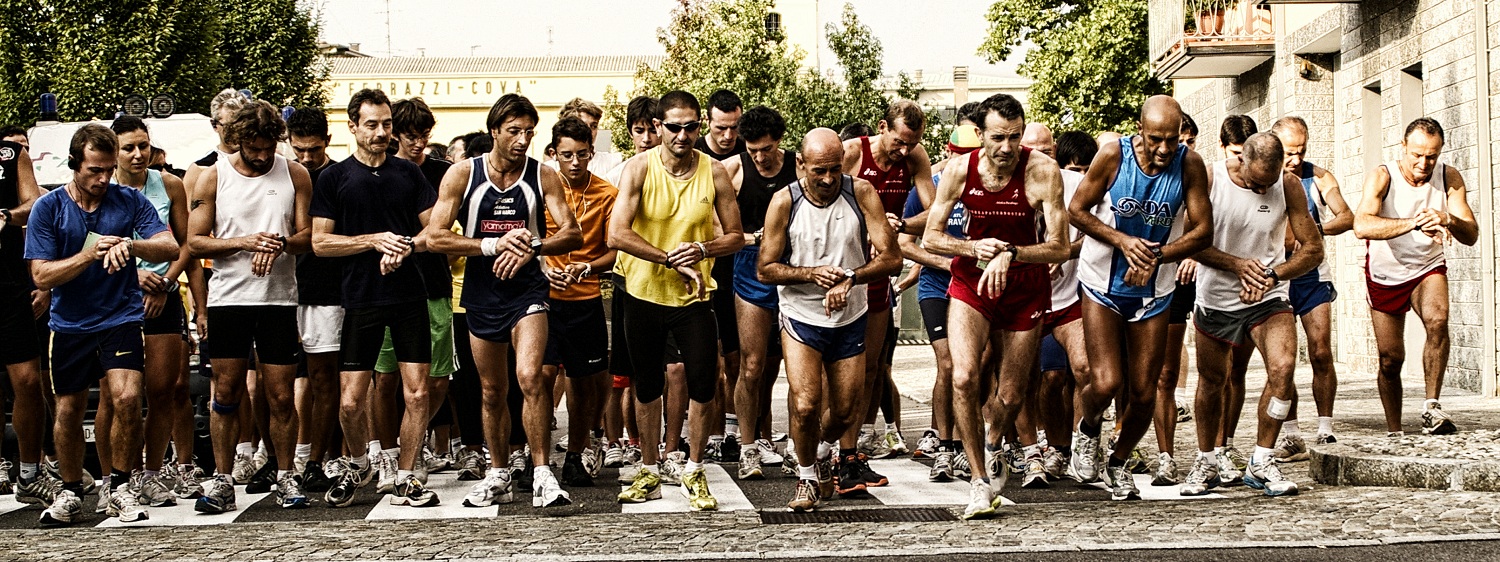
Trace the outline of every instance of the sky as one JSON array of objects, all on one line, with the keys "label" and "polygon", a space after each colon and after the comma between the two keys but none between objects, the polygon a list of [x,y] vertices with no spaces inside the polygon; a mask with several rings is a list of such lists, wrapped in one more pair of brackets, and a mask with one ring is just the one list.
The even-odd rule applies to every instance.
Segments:
[{"label": "sky", "polygon": [[[324,21],[323,41],[338,44],[361,43],[360,51],[377,56],[493,56],[646,55],[662,53],[655,31],[667,25],[676,0],[439,0],[312,0]],[[974,53],[986,34],[988,0],[855,0],[854,5],[861,20],[883,44],[885,73],[919,70],[936,71],[967,64],[972,74],[1010,75],[1022,56],[1013,54],[1012,60],[992,66]],[[822,23],[837,22],[844,4],[842,0],[817,0]],[[824,46],[823,61],[836,60]]]}]

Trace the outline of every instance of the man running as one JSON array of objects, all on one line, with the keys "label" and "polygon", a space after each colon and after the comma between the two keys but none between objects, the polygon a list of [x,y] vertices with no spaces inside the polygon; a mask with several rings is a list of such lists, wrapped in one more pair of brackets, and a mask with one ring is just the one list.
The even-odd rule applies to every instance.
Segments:
[{"label": "man running", "polygon": [[[36,199],[28,219],[24,258],[30,260],[31,275],[39,289],[52,291],[50,328],[53,332],[50,377],[56,403],[54,432],[62,482],[49,480],[30,497],[49,505],[39,517],[41,526],[68,525],[82,520],[84,435],[83,422],[89,387],[98,381],[110,388],[115,414],[112,449],[114,466],[130,466],[130,456],[139,454],[128,446],[141,428],[140,390],[142,386],[144,307],[136,271],[136,258],[162,263],[178,258],[181,249],[147,198],[137,190],[111,182],[118,163],[118,141],[113,132],[99,124],[86,124],[77,130],[70,141],[68,167],[74,172],[68,184]],[[146,520],[150,515],[129,490],[127,476],[110,481],[118,493],[111,494],[107,514],[124,522]]]},{"label": "man running", "polygon": [[[564,192],[565,178],[526,155],[539,118],[535,107],[524,96],[508,94],[498,99],[489,112],[486,125],[495,145],[489,153],[454,165],[442,181],[438,204],[421,242],[439,253],[467,257],[461,303],[465,309],[474,359],[481,380],[483,431],[491,451],[488,473],[464,498],[464,506],[481,507],[513,501],[513,485],[505,455],[512,431],[523,431],[532,456],[532,507],[557,507],[572,503],[550,469],[553,380],[541,370],[548,337],[549,283],[541,265],[541,256],[565,254],[581,247],[582,237]],[[511,428],[507,391],[507,347],[515,349],[515,373],[523,395],[522,428]],[[544,237],[548,212],[557,224],[555,235]],[[461,226],[462,234],[449,230],[456,219]]]},{"label": "man running", "polygon": [[192,196],[188,242],[194,257],[215,259],[214,274],[209,280],[210,329],[216,336],[210,351],[214,376],[211,423],[217,474],[206,486],[194,509],[210,514],[236,510],[233,476],[224,470],[233,466],[240,419],[236,411],[246,399],[247,359],[255,349],[259,379],[270,415],[271,441],[277,452],[276,492],[278,505],[285,508],[307,507],[300,480],[292,474],[294,450],[298,425],[292,396],[300,349],[297,337],[295,262],[287,254],[305,253],[311,245],[308,209],[313,185],[304,167],[275,153],[279,142],[287,138],[286,126],[277,110],[265,101],[252,101],[223,124],[226,140],[239,151],[218,159],[213,168],[205,169]]},{"label": "man running", "polygon": [[726,394],[733,396],[739,424],[746,441],[741,450],[738,475],[742,480],[763,478],[761,464],[779,465],[782,459],[771,460],[765,457],[777,454],[772,440],[762,437],[769,433],[769,418],[762,419],[780,366],[781,347],[777,341],[777,289],[761,282],[757,272],[767,208],[777,191],[797,181],[799,174],[796,152],[779,148],[786,131],[784,118],[776,111],[764,106],[757,106],[744,113],[739,122],[739,132],[746,145],[746,151],[725,165],[735,188],[747,245],[733,256],[735,306],[740,344],[740,372],[726,378]]},{"label": "man running", "polygon": [[614,295],[625,300],[626,342],[632,364],[645,470],[639,471],[630,487],[618,495],[621,502],[642,502],[660,497],[661,476],[657,464],[662,392],[665,382],[664,357],[668,334],[675,339],[683,357],[688,388],[690,454],[680,483],[692,510],[717,510],[717,501],[711,494],[702,462],[712,421],[710,403],[718,392],[714,315],[709,295],[718,288],[710,275],[713,259],[738,252],[745,243],[732,184],[722,165],[693,149],[699,135],[701,108],[696,98],[685,91],[671,91],[659,99],[656,123],[661,130],[665,144],[628,160],[611,220],[608,238],[610,247],[623,251],[615,268],[627,282]]},{"label": "man running", "polygon": [[[1308,341],[1308,353],[1313,372],[1312,388],[1318,423],[1315,444],[1336,442],[1333,431],[1333,406],[1337,391],[1337,379],[1332,350],[1332,303],[1338,296],[1333,286],[1329,260],[1325,259],[1316,268],[1290,281],[1289,289],[1293,312],[1299,317]],[[1330,172],[1305,160],[1308,138],[1307,124],[1300,117],[1286,116],[1277,120],[1270,130],[1282,141],[1286,170],[1298,177],[1306,195],[1309,212],[1322,236],[1329,237],[1339,235],[1353,227],[1353,213],[1344,200],[1336,177]],[[1277,445],[1275,458],[1283,463],[1308,460],[1309,454],[1298,427],[1298,399],[1294,396],[1290,413],[1283,425],[1283,433]]]},{"label": "man running", "polygon": [[[945,223],[929,220],[923,240],[934,254],[954,256],[950,293],[953,299],[948,318],[950,348],[953,358],[954,418],[969,457],[999,460],[998,439],[1014,422],[1029,388],[1041,336],[1041,320],[1051,303],[1048,264],[1060,264],[1070,257],[1060,171],[1050,157],[1020,144],[1026,125],[1023,107],[1014,97],[1000,93],[983,101],[982,148],[947,165],[930,216],[947,217],[956,202],[962,202],[967,216],[964,241],[947,235]],[[971,496],[962,516],[966,519],[990,517],[998,506],[1008,470],[1004,461],[972,466]],[[987,346],[999,357],[998,392],[989,436],[984,435],[981,412],[985,398],[981,379],[987,375],[982,359]],[[1038,232],[1038,224],[1046,224],[1045,236]]]},{"label": "man running", "polygon": [[394,135],[390,101],[382,91],[365,89],[352,96],[348,106],[349,127],[357,145],[354,155],[322,171],[312,200],[313,245],[319,257],[345,257],[341,300],[344,312],[340,344],[340,422],[349,454],[366,453],[339,459],[339,478],[324,496],[332,507],[345,507],[353,503],[356,490],[369,482],[374,472],[368,451],[367,413],[370,383],[386,329],[390,330],[403,388],[405,408],[400,430],[400,450],[392,504],[419,507],[435,505],[441,500],[419,480],[413,470],[420,454],[431,412],[428,381],[432,349],[425,285],[411,254],[416,250],[413,239],[427,222],[436,194],[416,164],[386,154]]},{"label": "man running", "polygon": [[[1195,406],[1199,453],[1179,492],[1183,495],[1199,495],[1219,484],[1215,431],[1221,422],[1225,378],[1231,364],[1231,347],[1253,343],[1266,362],[1267,380],[1259,402],[1257,444],[1243,478],[1245,485],[1263,490],[1266,496],[1296,495],[1297,485],[1282,475],[1272,455],[1283,421],[1288,417],[1296,394],[1294,376],[1297,341],[1286,279],[1293,279],[1315,268],[1322,259],[1322,239],[1306,207],[1306,198],[1296,175],[1286,171],[1281,143],[1273,133],[1258,133],[1247,138],[1240,156],[1214,163],[1210,192],[1215,243],[1195,257],[1200,264],[1197,306],[1193,314],[1195,327],[1204,337],[1197,342],[1199,387]],[[1286,257],[1286,232],[1291,228],[1297,248]]]},{"label": "man running", "polygon": [[[600,276],[613,268],[618,253],[606,245],[606,231],[618,190],[602,178],[589,171],[592,162],[594,131],[580,118],[568,117],[555,124],[552,130],[556,157],[564,182],[564,195],[582,234],[582,246],[576,250],[547,258],[544,272],[550,285],[549,331],[543,369],[546,380],[554,380],[560,367],[566,378],[568,422],[567,450],[562,469],[562,482],[569,486],[592,486],[602,460],[591,442],[592,430],[599,426],[605,399],[610,395],[611,378],[607,375],[609,347]],[[547,232],[558,232],[558,222],[547,214]]]},{"label": "man running", "polygon": [[1414,310],[1424,326],[1426,334],[1422,358],[1426,398],[1423,405],[1422,433],[1436,435],[1455,433],[1458,429],[1439,403],[1449,357],[1448,288],[1445,248],[1449,238],[1470,247],[1478,240],[1478,226],[1466,199],[1465,182],[1457,170],[1438,161],[1444,146],[1444,132],[1439,122],[1423,117],[1410,122],[1404,132],[1399,160],[1377,166],[1368,176],[1353,227],[1358,238],[1370,241],[1366,272],[1372,321],[1380,358],[1378,386],[1389,434],[1401,435],[1402,392],[1401,373],[1405,357],[1404,325],[1407,311]]},{"label": "man running", "polygon": [[[805,178],[774,194],[766,213],[763,246],[758,257],[759,278],[777,287],[789,386],[788,409],[798,465],[798,481],[789,511],[808,512],[833,493],[830,443],[844,435],[864,415],[857,395],[864,391],[865,329],[868,307],[865,284],[872,279],[887,278],[899,270],[902,262],[891,231],[884,227],[884,209],[872,184],[843,173],[844,147],[834,130],[821,128],[809,132],[804,139],[802,170]],[[854,448],[845,447],[840,453],[846,460],[839,475],[855,478]]]},{"label": "man running", "polygon": [[1079,389],[1079,418],[1070,472],[1085,483],[1097,479],[1104,456],[1100,441],[1103,412],[1123,387],[1127,393],[1126,408],[1118,417],[1123,427],[1104,472],[1114,500],[1140,497],[1125,462],[1150,424],[1166,333],[1166,315],[1175,285],[1176,263],[1210,245],[1212,232],[1207,179],[1199,156],[1179,145],[1182,112],[1176,100],[1159,94],[1144,102],[1138,134],[1102,145],[1069,207],[1070,222],[1087,236],[1081,249],[1078,276],[1086,297],[1082,311],[1091,381],[1088,387]]}]

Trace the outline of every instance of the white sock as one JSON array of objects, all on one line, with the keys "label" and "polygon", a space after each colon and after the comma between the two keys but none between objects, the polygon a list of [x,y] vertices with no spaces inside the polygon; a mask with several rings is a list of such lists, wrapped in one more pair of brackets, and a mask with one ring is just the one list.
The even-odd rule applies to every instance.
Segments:
[{"label": "white sock", "polygon": [[709,438],[709,443],[718,443],[724,440],[724,435],[711,435]]},{"label": "white sock", "polygon": [[868,424],[864,424],[861,428],[861,434],[874,434],[874,426],[873,422]]},{"label": "white sock", "polygon": [[545,464],[541,466],[535,466],[533,469],[533,477],[534,481],[539,480],[551,475],[549,466]]},{"label": "white sock", "polygon": [[1292,437],[1296,437],[1300,436],[1300,432],[1297,420],[1288,420],[1283,422],[1282,431],[1285,435]]},{"label": "white sock", "polygon": [[241,442],[236,445],[236,455],[253,456],[255,452],[255,447],[253,443],[249,442]]},{"label": "white sock", "polygon": [[305,461],[309,459],[311,455],[312,447],[311,443],[298,443],[295,448],[295,458],[301,460]]},{"label": "white sock", "polygon": [[1213,450],[1213,454],[1216,456],[1223,454],[1224,447],[1215,447]]},{"label": "white sock", "polygon": [[833,447],[832,443],[820,442],[817,449],[817,459],[821,460],[830,458]]},{"label": "white sock", "polygon": [[496,476],[506,480],[510,480],[510,472],[507,468],[491,467],[486,472],[486,476]]},{"label": "white sock", "polygon": [[818,478],[815,466],[809,465],[806,466],[798,465],[798,473],[799,479],[816,481]]},{"label": "white sock", "polygon": [[450,451],[456,451],[464,446],[462,444],[461,438],[453,438],[449,440]]},{"label": "white sock", "polygon": [[1212,463],[1216,461],[1216,451],[1198,451],[1198,459],[1208,463]]},{"label": "white sock", "polygon": [[1252,457],[1252,464],[1262,465],[1270,462],[1273,454],[1273,450],[1269,448],[1263,447],[1257,445],[1254,450]]},{"label": "white sock", "polygon": [[409,470],[398,470],[397,475],[398,481],[404,480],[409,476],[410,476],[414,473]]},{"label": "white sock", "polygon": [[654,464],[645,464],[644,469],[650,472],[659,476],[660,473],[659,466]]},{"label": "white sock", "polygon": [[373,456],[373,455],[377,454],[383,450],[380,440],[376,439],[377,440],[372,440],[367,443],[367,450],[369,454]]},{"label": "white sock", "polygon": [[257,444],[256,452],[265,452],[268,456],[270,452],[265,440],[261,439]]},{"label": "white sock", "polygon": [[885,423],[885,429],[886,433],[893,433],[898,431],[895,423]]},{"label": "white sock", "polygon": [[1328,417],[1320,416],[1317,418],[1318,422],[1318,435],[1333,435],[1333,417],[1329,416]]},{"label": "white sock", "polygon": [[399,447],[397,448],[391,448],[381,451],[381,453],[389,457],[394,462],[399,461],[400,451]]},{"label": "white sock", "polygon": [[20,465],[20,475],[21,479],[28,482],[35,479],[38,476],[40,468],[40,463],[28,463],[22,462]]},{"label": "white sock", "polygon": [[1432,409],[1433,405],[1438,405],[1439,400],[1435,399],[1426,399],[1423,405],[1423,409],[1424,413]]},{"label": "white sock", "polygon": [[702,470],[703,466],[701,463],[688,460],[685,465],[684,470],[685,474],[694,472],[700,470]]},{"label": "white sock", "polygon": [[369,464],[369,455],[367,454],[352,459],[352,463],[357,467],[361,469],[366,468]]},{"label": "white sock", "polygon": [[1039,457],[1041,454],[1041,449],[1039,444],[1035,444],[1033,445],[1024,447],[1023,449],[1025,456],[1025,458],[1029,459],[1033,457]]},{"label": "white sock", "polygon": [[277,470],[277,478],[278,482],[283,479],[287,477],[291,472],[290,470]]},{"label": "white sock", "polygon": [[728,435],[733,435],[738,436],[740,433],[740,426],[738,418],[736,414],[725,414],[725,433]]}]

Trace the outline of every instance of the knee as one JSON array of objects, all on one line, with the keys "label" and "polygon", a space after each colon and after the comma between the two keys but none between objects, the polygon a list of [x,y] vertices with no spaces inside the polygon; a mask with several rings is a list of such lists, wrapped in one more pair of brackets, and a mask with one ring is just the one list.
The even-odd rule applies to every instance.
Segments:
[{"label": "knee", "polygon": [[494,384],[486,384],[481,386],[481,394],[482,404],[488,407],[507,404],[506,399],[506,389],[500,385]]},{"label": "knee", "polygon": [[1333,355],[1330,345],[1311,345],[1308,350],[1310,362],[1314,365],[1331,365],[1333,362]]},{"label": "knee", "polygon": [[964,368],[962,369],[955,369],[952,375],[952,388],[955,393],[970,397],[979,395],[981,391],[981,383],[979,373],[971,369]]},{"label": "knee", "polygon": [[790,400],[788,406],[790,411],[789,414],[792,420],[808,421],[816,418],[814,416],[819,415],[818,408],[818,401],[810,399],[796,398]]},{"label": "knee", "polygon": [[133,387],[124,389],[116,389],[112,394],[112,405],[117,409],[123,412],[128,413],[133,411],[138,413],[140,410],[140,391],[136,388]]},{"label": "knee", "polygon": [[294,394],[291,388],[280,389],[268,387],[265,392],[267,403],[272,414],[290,413],[294,408]]},{"label": "knee", "polygon": [[1449,336],[1449,321],[1446,312],[1429,319],[1424,320],[1424,324],[1427,341],[1446,341]]},{"label": "knee", "polygon": [[1128,403],[1134,406],[1143,407],[1149,407],[1155,405],[1156,395],[1155,391],[1141,391],[1137,392],[1131,392],[1127,397]]},{"label": "knee", "polygon": [[1404,363],[1405,355],[1404,349],[1400,351],[1381,351],[1379,355],[1379,366],[1380,376],[1385,377],[1399,378],[1400,372]]},{"label": "knee", "polygon": [[366,407],[352,396],[345,395],[340,397],[339,410],[341,416],[352,417],[362,416],[366,414]]},{"label": "knee", "polygon": [[416,408],[422,411],[427,411],[430,392],[426,385],[409,385],[404,388],[404,396],[407,408],[410,409]]}]

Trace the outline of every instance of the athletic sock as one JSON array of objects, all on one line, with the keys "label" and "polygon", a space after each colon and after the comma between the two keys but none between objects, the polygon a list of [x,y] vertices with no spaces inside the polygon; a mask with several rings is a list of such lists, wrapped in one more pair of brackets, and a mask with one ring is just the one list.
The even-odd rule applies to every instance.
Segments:
[{"label": "athletic sock", "polygon": [[1198,459],[1208,463],[1212,463],[1216,462],[1216,451],[1198,451]]},{"label": "athletic sock", "polygon": [[1182,388],[1177,388],[1174,392],[1174,398],[1176,403],[1181,406],[1187,401],[1186,390]]},{"label": "athletic sock", "polygon": [[287,477],[291,472],[291,470],[277,470],[277,481],[279,482]]},{"label": "athletic sock", "polygon": [[799,479],[816,481],[818,478],[816,467],[812,465],[802,466],[804,465],[798,465],[798,473]]},{"label": "athletic sock", "polygon": [[659,475],[660,473],[659,466],[655,464],[645,464],[643,468],[653,474]]},{"label": "athletic sock", "polygon": [[832,445],[826,442],[819,442],[817,448],[817,459],[821,460],[824,459],[828,459],[832,451]]},{"label": "athletic sock", "polygon": [[404,481],[407,477],[412,475],[414,471],[406,470],[399,470],[398,468],[397,474],[398,482]]},{"label": "athletic sock", "polygon": [[373,456],[384,450],[380,441],[381,440],[375,439],[377,440],[372,440],[367,443],[367,450],[370,455]]},{"label": "athletic sock", "polygon": [[118,469],[112,469],[111,472],[109,488],[112,491],[116,489],[120,486],[128,483],[130,476],[129,474]]},{"label": "athletic sock", "polygon": [[1107,461],[1107,466],[1112,468],[1116,467],[1120,467],[1124,466],[1125,461],[1121,459],[1117,459],[1112,454]]},{"label": "athletic sock", "polygon": [[885,423],[885,433],[895,433],[898,431],[897,427],[895,423]]},{"label": "athletic sock", "polygon": [[263,438],[257,444],[256,448],[256,452],[264,452],[268,455],[271,453],[266,442]]},{"label": "athletic sock", "polygon": [[1423,404],[1423,412],[1425,413],[1430,410],[1431,410],[1433,406],[1438,404],[1440,400],[1434,399],[1426,399]]},{"label": "athletic sock", "polygon": [[684,474],[690,474],[703,468],[703,464],[701,463],[689,460],[685,463],[684,470]]},{"label": "athletic sock", "polygon": [[29,482],[33,480],[38,476],[39,472],[40,463],[30,463],[22,462],[20,465],[20,477],[23,482]]},{"label": "athletic sock", "polygon": [[241,442],[236,445],[236,455],[243,455],[249,457],[254,455],[255,451],[255,447],[253,443],[249,442]]},{"label": "athletic sock", "polygon": [[304,462],[311,457],[312,447],[311,443],[298,443],[295,448],[295,458],[304,461]]},{"label": "athletic sock", "polygon": [[1333,417],[1329,416],[1325,417],[1320,415],[1317,419],[1318,423],[1318,435],[1333,435]]},{"label": "athletic sock", "polygon": [[738,418],[736,414],[725,414],[725,434],[737,436],[740,434],[740,426]]},{"label": "athletic sock", "polygon": [[1290,437],[1300,437],[1300,432],[1297,420],[1288,420],[1283,422],[1282,427],[1282,433]]},{"label": "athletic sock", "polygon": [[362,470],[369,466],[369,455],[367,454],[352,458],[352,464],[358,468]]},{"label": "athletic sock", "polygon": [[1252,455],[1252,464],[1264,464],[1270,461],[1274,452],[1273,449],[1268,448],[1257,445]]},{"label": "athletic sock", "polygon": [[857,448],[850,448],[846,449],[844,448],[839,448],[839,454],[840,458],[844,458],[857,455]]}]

